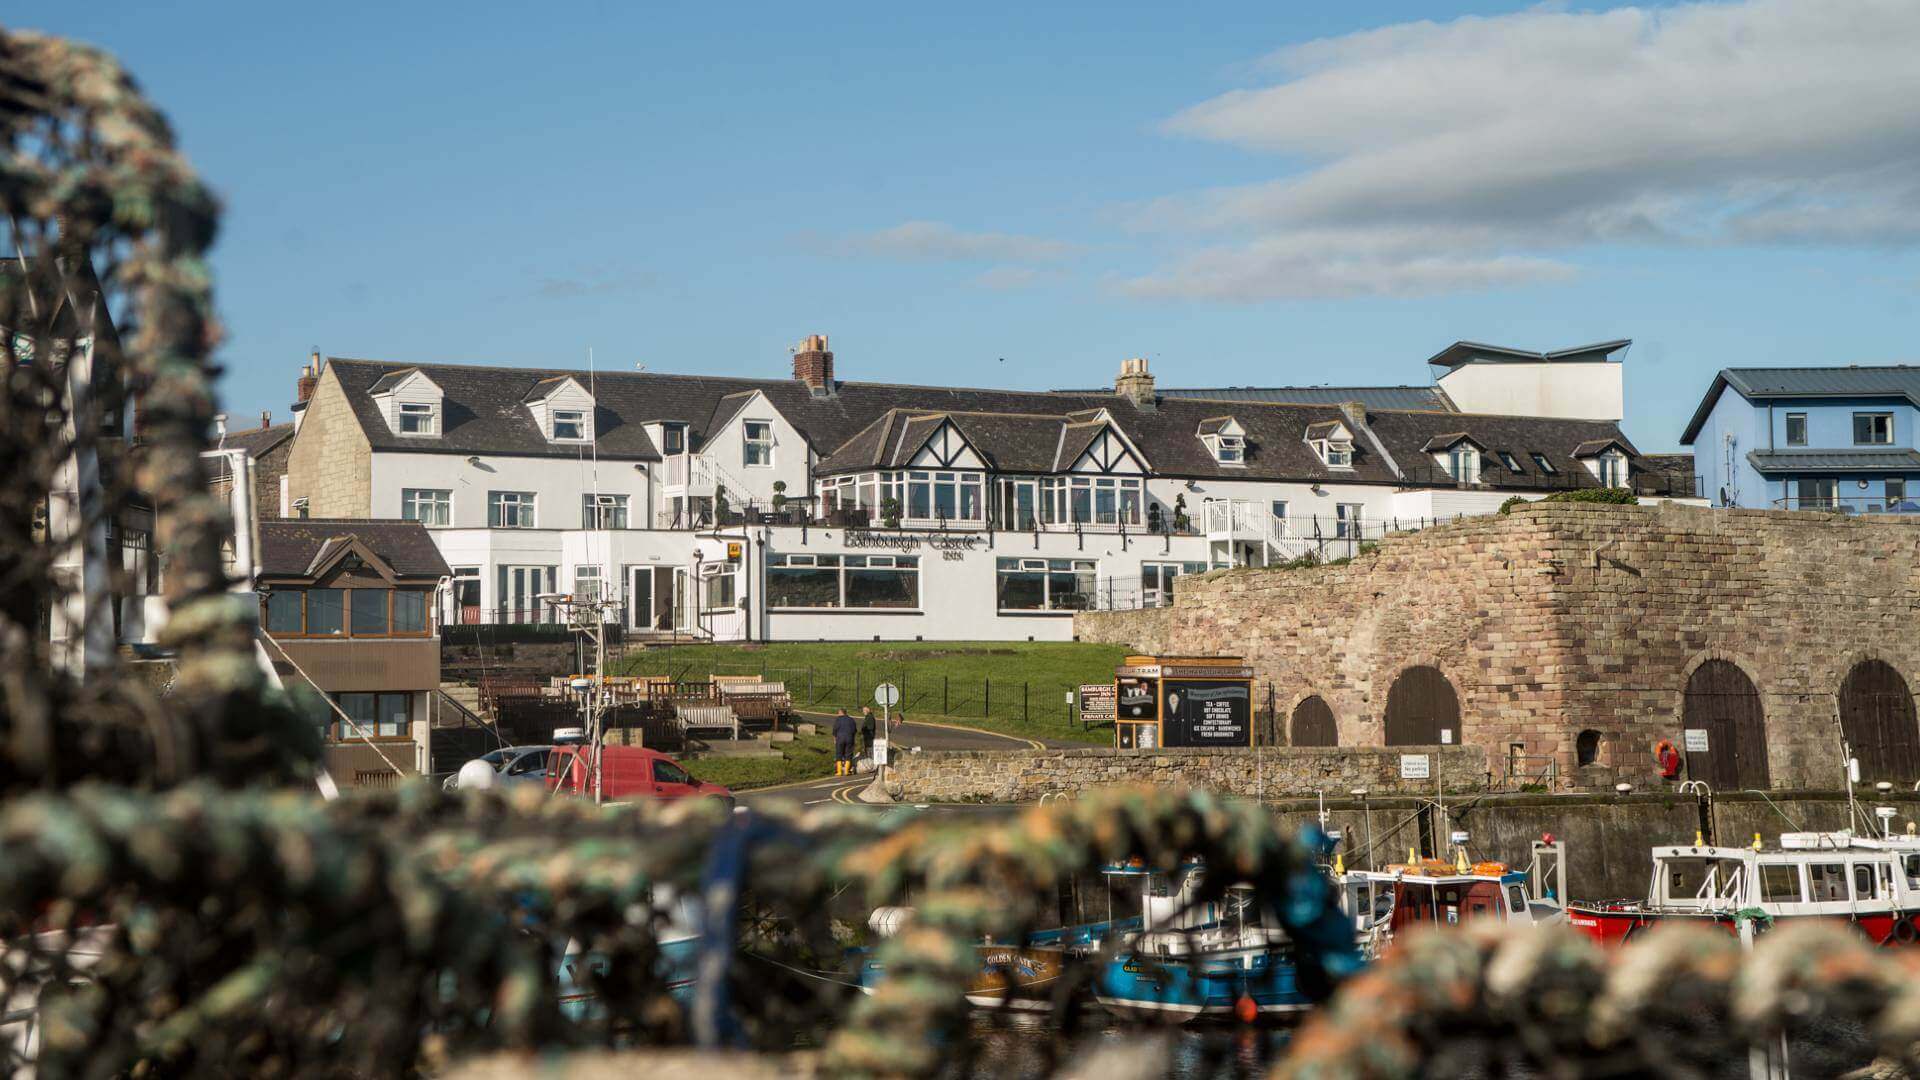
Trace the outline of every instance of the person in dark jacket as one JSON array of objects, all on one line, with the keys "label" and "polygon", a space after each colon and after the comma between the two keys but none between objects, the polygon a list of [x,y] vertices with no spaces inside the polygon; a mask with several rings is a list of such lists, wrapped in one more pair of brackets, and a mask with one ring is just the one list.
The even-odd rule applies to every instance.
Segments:
[{"label": "person in dark jacket", "polygon": [[832,726],[836,764],[836,775],[844,776],[853,772],[854,748],[857,731],[856,721],[842,708],[834,719]]},{"label": "person in dark jacket", "polygon": [[876,719],[870,706],[863,709],[859,724],[860,744],[860,754],[863,756],[871,752],[876,735]]}]

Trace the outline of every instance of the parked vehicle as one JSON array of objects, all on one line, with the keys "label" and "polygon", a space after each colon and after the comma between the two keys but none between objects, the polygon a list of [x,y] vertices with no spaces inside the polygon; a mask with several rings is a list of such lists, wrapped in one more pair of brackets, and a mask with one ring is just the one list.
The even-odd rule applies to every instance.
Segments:
[{"label": "parked vehicle", "polygon": [[659,751],[641,747],[607,745],[601,748],[601,774],[596,792],[589,746],[565,745],[550,748],[545,779],[549,790],[560,794],[602,797],[606,801],[631,801],[639,799],[674,799],[688,797],[715,797],[731,808],[735,801],[728,787],[704,782],[692,777],[677,761]]},{"label": "parked vehicle", "polygon": [[[474,760],[487,763],[494,771],[493,787],[505,787],[532,784],[545,785],[549,752],[553,749],[548,745],[524,745],[499,748]],[[450,791],[458,788],[461,774],[456,773],[443,782],[443,787]]]}]

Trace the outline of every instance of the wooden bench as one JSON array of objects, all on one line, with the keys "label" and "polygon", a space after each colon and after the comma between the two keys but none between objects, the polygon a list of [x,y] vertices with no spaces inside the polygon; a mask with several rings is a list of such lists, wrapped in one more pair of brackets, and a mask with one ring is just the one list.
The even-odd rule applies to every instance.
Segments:
[{"label": "wooden bench", "polygon": [[737,741],[739,737],[739,719],[734,710],[726,704],[688,704],[675,705],[675,715],[682,730],[689,731],[700,729],[723,729],[729,731],[731,738]]}]

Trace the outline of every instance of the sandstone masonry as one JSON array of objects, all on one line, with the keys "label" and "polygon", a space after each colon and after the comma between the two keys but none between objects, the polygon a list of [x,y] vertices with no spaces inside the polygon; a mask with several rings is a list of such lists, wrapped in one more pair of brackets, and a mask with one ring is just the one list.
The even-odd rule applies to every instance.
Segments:
[{"label": "sandstone masonry", "polygon": [[[1534,504],[1504,516],[1477,517],[1418,533],[1393,536],[1350,564],[1301,570],[1242,570],[1181,579],[1170,610],[1075,617],[1078,637],[1132,644],[1146,652],[1245,655],[1272,690],[1281,730],[1300,701],[1317,694],[1335,714],[1340,746],[1381,746],[1390,687],[1405,670],[1420,665],[1438,668],[1459,697],[1462,742],[1481,748],[1497,771],[1511,754],[1557,763],[1564,786],[1600,787],[1624,779],[1644,784],[1657,780],[1651,749],[1658,739],[1682,743],[1687,680],[1706,661],[1735,664],[1759,690],[1771,786],[1836,787],[1840,784],[1838,690],[1851,669],[1864,660],[1884,660],[1913,687],[1920,678],[1920,525],[1893,518],[1685,507]],[[1596,741],[1593,764],[1579,764],[1581,733]]]},{"label": "sandstone masonry", "polygon": [[324,371],[302,419],[300,436],[293,439],[286,466],[289,500],[309,499],[308,516],[324,518],[364,518],[371,514],[372,448],[352,413],[352,407],[331,366]]},{"label": "sandstone masonry", "polygon": [[1155,752],[1096,749],[904,753],[894,755],[888,766],[887,792],[904,802],[1033,801],[1044,795],[1076,794],[1114,784],[1143,783],[1199,787],[1230,795],[1259,798],[1322,793],[1343,796],[1358,788],[1379,795],[1433,795],[1441,784],[1449,791],[1483,790],[1487,781],[1487,757],[1478,748],[1455,746],[1411,750],[1429,756],[1429,779],[1401,780],[1400,749],[1275,748],[1223,750],[1163,749]]}]

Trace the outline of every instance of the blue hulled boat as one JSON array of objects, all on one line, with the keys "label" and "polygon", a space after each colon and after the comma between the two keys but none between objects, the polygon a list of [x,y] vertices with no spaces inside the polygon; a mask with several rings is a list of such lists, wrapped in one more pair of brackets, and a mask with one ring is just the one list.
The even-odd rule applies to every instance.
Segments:
[{"label": "blue hulled boat", "polygon": [[1195,899],[1203,879],[1203,869],[1191,863],[1172,875],[1148,872],[1135,867],[1109,868],[1109,875],[1139,878],[1142,894],[1142,929],[1125,940],[1123,949],[1100,971],[1095,998],[1106,1009],[1125,1016],[1182,1023],[1205,1018],[1252,1020],[1262,1017],[1273,1018],[1304,1010],[1312,1004],[1298,984],[1293,942],[1281,928],[1271,925],[1250,889],[1235,886],[1222,899],[1200,902]]}]

